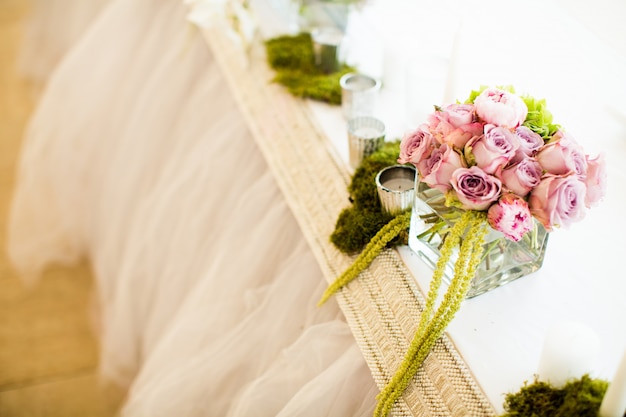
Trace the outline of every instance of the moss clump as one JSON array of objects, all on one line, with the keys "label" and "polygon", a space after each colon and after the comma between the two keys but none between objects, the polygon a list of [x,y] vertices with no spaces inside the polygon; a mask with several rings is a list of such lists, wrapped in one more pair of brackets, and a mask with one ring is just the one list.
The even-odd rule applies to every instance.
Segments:
[{"label": "moss clump", "polygon": [[265,42],[268,62],[271,67],[275,70],[295,70],[313,74],[315,71],[314,56],[311,37],[307,32],[293,36],[286,35],[270,39]]},{"label": "moss clump", "polygon": [[293,36],[288,35],[276,37],[265,42],[268,63],[277,72],[273,81],[285,86],[291,94],[298,97],[309,98],[334,104],[341,104],[341,95],[340,78],[345,74],[355,70],[351,67],[343,65],[339,72],[324,74],[315,66],[312,42],[310,34],[305,33]]},{"label": "moss clump", "polygon": [[526,385],[517,393],[506,395],[504,407],[505,413],[500,417],[596,417],[605,393],[608,387],[608,382],[600,379],[593,379],[585,374],[582,378],[568,382],[563,388],[555,388],[551,384],[535,380],[532,384]]},{"label": "moss clump", "polygon": [[[397,164],[397,159],[399,155],[399,141],[385,143],[382,148],[370,156],[365,158],[354,174],[348,188],[352,205],[341,212],[337,219],[335,229],[330,238],[332,243],[341,251],[348,254],[353,254],[359,252],[365,247],[381,228],[391,221],[392,217],[382,212],[381,204],[378,197],[375,179],[377,173],[385,167]],[[408,230],[390,242],[390,246],[406,244],[408,237]]]}]

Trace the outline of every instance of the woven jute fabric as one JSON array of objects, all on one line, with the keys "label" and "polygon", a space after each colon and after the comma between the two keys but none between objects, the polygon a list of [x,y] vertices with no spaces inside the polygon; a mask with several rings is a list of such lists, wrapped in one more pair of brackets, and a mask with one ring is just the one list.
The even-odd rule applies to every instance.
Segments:
[{"label": "woven jute fabric", "polygon": [[[323,273],[329,284],[355,260],[338,251],[329,239],[340,211],[349,205],[347,186],[350,180],[348,168],[326,136],[319,129],[304,100],[293,97],[282,87],[272,82],[274,74],[267,64],[262,43],[255,43],[244,59],[241,49],[236,48],[224,34],[212,28],[202,31],[227,80],[254,137],[322,269]],[[360,276],[336,295],[339,304],[378,386],[384,387],[399,366],[416,330],[424,299],[415,281],[395,250],[385,250]],[[494,410],[450,340],[445,336],[438,341],[422,367],[392,411],[392,415],[421,417],[438,416],[495,416]]]}]

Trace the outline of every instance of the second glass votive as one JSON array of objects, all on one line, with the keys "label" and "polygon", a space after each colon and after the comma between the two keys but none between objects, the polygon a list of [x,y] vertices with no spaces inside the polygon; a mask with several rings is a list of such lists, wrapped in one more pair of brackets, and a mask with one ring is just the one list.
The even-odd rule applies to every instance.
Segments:
[{"label": "second glass votive", "polygon": [[373,115],[381,84],[378,80],[365,74],[355,73],[347,73],[340,80],[340,84],[342,91],[342,109],[345,119],[350,119],[358,116]]},{"label": "second glass votive", "polygon": [[316,67],[326,74],[332,73],[338,71],[340,67],[339,50],[344,34],[340,29],[333,27],[321,27],[314,29],[311,33]]},{"label": "second glass votive", "polygon": [[359,116],[348,121],[348,131],[349,159],[350,165],[355,169],[359,166],[364,157],[368,156],[378,150],[383,145],[385,138],[385,126],[383,122],[376,118],[369,116]]},{"label": "second glass votive", "polygon": [[377,175],[375,179],[382,210],[392,216],[395,216],[412,207],[415,195],[415,183],[416,171],[415,167],[407,165],[394,165],[381,170]]}]

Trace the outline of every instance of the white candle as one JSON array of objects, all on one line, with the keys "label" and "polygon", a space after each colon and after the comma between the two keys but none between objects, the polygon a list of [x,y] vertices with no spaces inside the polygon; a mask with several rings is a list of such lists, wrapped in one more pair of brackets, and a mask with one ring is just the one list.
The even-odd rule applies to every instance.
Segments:
[{"label": "white candle", "polygon": [[626,413],[626,350],[625,348],[623,356],[613,379],[610,383],[601,405],[599,412],[599,417],[623,417]]},{"label": "white candle", "polygon": [[367,126],[363,126],[365,127],[360,127],[354,130],[354,135],[363,138],[371,139],[376,138],[382,136],[383,132],[376,128]]},{"label": "white candle", "polygon": [[591,372],[598,355],[600,344],[598,336],[590,327],[578,322],[561,322],[549,329],[545,339],[538,369],[538,375],[540,380],[548,382],[557,387],[563,386],[568,380],[580,378],[585,374]]},{"label": "white candle", "polygon": [[394,216],[412,207],[415,196],[414,187],[416,171],[414,167],[397,165],[385,168],[378,173],[375,180],[380,201],[383,212],[387,213]]},{"label": "white candle", "polygon": [[405,191],[414,188],[414,180],[407,178],[390,178],[385,181],[382,185],[386,188],[393,191]]}]

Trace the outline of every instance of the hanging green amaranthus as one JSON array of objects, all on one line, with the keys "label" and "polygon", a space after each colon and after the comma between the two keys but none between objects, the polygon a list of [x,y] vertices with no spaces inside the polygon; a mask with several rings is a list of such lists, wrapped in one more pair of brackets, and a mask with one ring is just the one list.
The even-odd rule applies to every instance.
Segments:
[{"label": "hanging green amaranthus", "polygon": [[[488,229],[488,225],[485,212],[465,211],[458,222],[450,229],[442,246],[441,253],[432,278],[425,306],[422,312],[416,333],[402,362],[389,382],[377,397],[378,403],[374,413],[374,417],[380,417],[388,415],[394,404],[408,386],[430,352],[436,341],[440,338],[458,310],[468,291],[481,259],[484,239]],[[412,212],[409,211],[397,216],[379,231],[361,253],[350,267],[327,288],[318,305],[322,304],[335,293],[357,277],[375,258],[386,245],[403,230],[409,227]],[[458,246],[459,255],[455,263],[454,276],[439,306],[435,309],[446,266]]]}]

